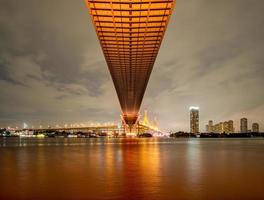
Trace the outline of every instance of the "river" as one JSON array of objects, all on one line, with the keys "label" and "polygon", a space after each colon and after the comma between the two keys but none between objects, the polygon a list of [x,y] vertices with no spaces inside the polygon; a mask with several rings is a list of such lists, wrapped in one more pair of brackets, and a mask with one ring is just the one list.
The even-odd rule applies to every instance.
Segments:
[{"label": "river", "polygon": [[183,199],[264,199],[264,139],[249,138],[245,139],[206,139],[144,138],[137,139],[121,138],[117,139],[111,138],[21,138],[0,138],[0,199],[37,199],[67,199],[77,200],[81,199],[102,200],[112,199],[137,200],[158,199],[162,200]]}]

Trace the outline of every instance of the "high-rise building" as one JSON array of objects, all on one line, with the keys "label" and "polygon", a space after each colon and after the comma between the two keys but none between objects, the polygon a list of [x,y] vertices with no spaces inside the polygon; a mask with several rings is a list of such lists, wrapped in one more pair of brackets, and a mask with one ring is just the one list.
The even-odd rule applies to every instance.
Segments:
[{"label": "high-rise building", "polygon": [[243,133],[247,133],[248,131],[248,123],[247,118],[242,118],[240,121],[240,132]]},{"label": "high-rise building", "polygon": [[224,132],[224,122],[220,122],[219,125],[219,132],[222,133]]},{"label": "high-rise building", "polygon": [[223,122],[220,122],[214,125],[213,126],[213,122],[211,119],[208,123],[208,125],[206,125],[207,129],[206,128],[207,132],[222,133],[233,133],[234,131],[233,121],[231,120]]},{"label": "high-rise building", "polygon": [[219,123],[217,124],[215,124],[214,127],[214,132],[217,133],[222,133],[221,124]]},{"label": "high-rise building", "polygon": [[194,134],[195,134],[199,133],[199,107],[190,107],[190,132]]},{"label": "high-rise building", "polygon": [[234,133],[234,124],[233,120],[229,120],[228,123],[228,133]]},{"label": "high-rise building", "polygon": [[229,125],[227,121],[223,122],[223,127],[222,132],[225,133],[229,133]]},{"label": "high-rise building", "polygon": [[205,128],[206,128],[206,132],[210,132],[209,129],[209,125],[206,125]]},{"label": "high-rise building", "polygon": [[253,123],[252,126],[252,132],[257,133],[259,133],[259,124],[257,123]]},{"label": "high-rise building", "polygon": [[213,128],[213,121],[211,120],[209,120],[208,125],[208,132],[213,132],[214,131]]}]

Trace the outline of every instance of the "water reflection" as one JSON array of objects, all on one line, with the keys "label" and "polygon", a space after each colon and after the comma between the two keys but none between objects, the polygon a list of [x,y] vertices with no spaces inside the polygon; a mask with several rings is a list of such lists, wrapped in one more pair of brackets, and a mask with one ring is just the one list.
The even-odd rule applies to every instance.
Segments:
[{"label": "water reflection", "polygon": [[262,189],[264,185],[264,175],[262,171],[264,164],[264,140],[195,140],[184,139],[180,140],[170,139],[96,139],[92,140],[80,139],[60,139],[56,139],[24,140],[4,140],[0,139],[0,199],[104,199],[213,199],[232,199],[246,197],[252,199],[263,199]]},{"label": "water reflection", "polygon": [[186,171],[187,177],[187,181],[188,181],[190,185],[199,185],[201,177],[202,173],[203,175],[202,169],[203,171],[201,164],[202,166],[201,155],[200,140],[196,141],[191,141],[188,143],[186,159],[186,163],[187,173]]},{"label": "water reflection", "polygon": [[154,197],[158,192],[160,180],[160,155],[159,148],[158,144],[154,142],[150,144],[146,142],[139,145],[132,145],[129,143],[127,143],[122,146],[123,158],[123,169],[124,185],[127,185],[123,189],[123,194],[129,194],[132,190],[134,195],[138,198],[143,198],[145,193],[149,194],[149,197]]}]

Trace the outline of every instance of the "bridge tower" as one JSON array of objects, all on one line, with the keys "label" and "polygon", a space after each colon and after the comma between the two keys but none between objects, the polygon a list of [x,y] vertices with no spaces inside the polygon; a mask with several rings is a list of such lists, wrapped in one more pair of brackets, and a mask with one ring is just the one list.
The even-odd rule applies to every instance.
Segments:
[{"label": "bridge tower", "polygon": [[148,117],[147,110],[144,111],[144,116],[142,124],[146,126],[149,126],[150,125]]}]

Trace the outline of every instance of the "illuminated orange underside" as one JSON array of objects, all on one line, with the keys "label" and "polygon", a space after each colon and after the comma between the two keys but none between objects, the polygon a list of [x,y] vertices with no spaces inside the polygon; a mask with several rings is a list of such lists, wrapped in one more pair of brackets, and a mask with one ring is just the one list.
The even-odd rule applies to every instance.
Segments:
[{"label": "illuminated orange underside", "polygon": [[145,91],[154,63],[158,52],[172,11],[175,4],[175,0],[85,0],[89,9],[105,58],[114,83],[122,110],[125,122],[129,125],[133,125],[137,120],[140,107]]}]

